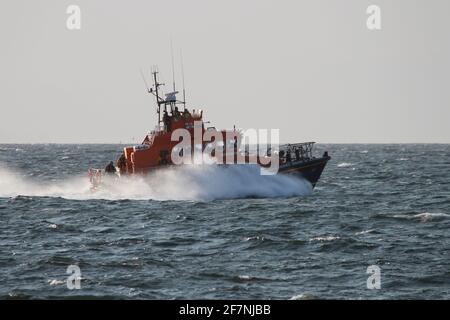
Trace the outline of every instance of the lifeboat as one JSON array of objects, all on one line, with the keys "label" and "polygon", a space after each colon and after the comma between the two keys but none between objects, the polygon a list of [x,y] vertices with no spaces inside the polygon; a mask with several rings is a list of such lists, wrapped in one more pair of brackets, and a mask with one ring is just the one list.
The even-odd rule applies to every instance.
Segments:
[{"label": "lifeboat", "polygon": [[203,121],[204,112],[200,109],[189,110],[186,106],[185,92],[183,88],[183,100],[177,100],[178,91],[174,90],[164,95],[161,94],[163,84],[158,81],[158,73],[155,69],[152,73],[153,85],[146,91],[156,99],[157,124],[153,130],[147,134],[139,145],[125,147],[114,163],[112,161],[103,169],[89,169],[88,173],[93,189],[98,189],[104,176],[110,175],[118,178],[125,175],[143,175],[172,166],[201,163],[226,166],[255,164],[261,167],[262,174],[291,174],[308,180],[314,188],[330,158],[327,151],[322,156],[316,157],[313,151],[315,142],[307,142],[279,145],[275,142],[271,145],[257,146],[256,152],[251,152],[249,146],[241,147],[243,132],[234,128],[230,130],[218,130],[214,127],[207,126],[208,122]]}]

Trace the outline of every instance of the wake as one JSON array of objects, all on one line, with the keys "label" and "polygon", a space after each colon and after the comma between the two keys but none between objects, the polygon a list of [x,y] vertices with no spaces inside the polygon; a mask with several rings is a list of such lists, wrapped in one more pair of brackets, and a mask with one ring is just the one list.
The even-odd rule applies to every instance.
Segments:
[{"label": "wake", "polygon": [[128,177],[104,179],[101,186],[96,190],[92,192],[90,182],[86,175],[77,175],[61,181],[51,182],[44,182],[24,177],[21,173],[0,167],[0,197],[32,196],[37,197],[58,197],[77,200],[102,199],[111,200],[122,200],[126,199],[139,200],[186,200],[205,201],[221,199],[289,197],[309,195],[312,191],[312,186],[308,181],[287,175],[260,175],[260,168],[253,165],[222,167],[205,165],[203,166],[189,166],[169,168],[155,172],[145,176],[132,176]]}]

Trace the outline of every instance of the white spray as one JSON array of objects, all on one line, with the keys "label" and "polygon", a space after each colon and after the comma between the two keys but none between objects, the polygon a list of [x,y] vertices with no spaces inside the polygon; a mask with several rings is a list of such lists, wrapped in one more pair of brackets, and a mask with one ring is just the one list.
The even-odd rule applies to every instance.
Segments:
[{"label": "white spray", "polygon": [[96,191],[91,191],[89,180],[85,175],[74,176],[63,181],[51,182],[41,182],[34,179],[26,178],[22,174],[0,167],[0,197],[31,196],[37,196],[58,197],[81,200],[90,199],[106,199],[110,200],[129,199],[144,200],[148,199],[161,200],[206,200],[255,197],[262,198],[298,196],[311,194],[312,188],[310,183],[305,180],[296,177],[284,175],[266,176],[260,174],[259,166],[251,165],[221,167],[217,166],[203,165],[197,166],[190,166],[176,167],[159,170],[146,176],[133,176],[117,179],[104,179],[102,184]]}]

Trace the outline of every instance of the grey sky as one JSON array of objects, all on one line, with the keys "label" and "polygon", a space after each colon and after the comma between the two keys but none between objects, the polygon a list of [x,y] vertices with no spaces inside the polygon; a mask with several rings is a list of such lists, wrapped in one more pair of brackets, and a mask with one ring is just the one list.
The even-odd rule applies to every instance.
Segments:
[{"label": "grey sky", "polygon": [[[327,0],[289,1],[235,0],[219,1],[203,0],[153,1],[61,0],[3,0],[0,15],[0,112],[0,143],[75,142],[140,142],[147,131],[153,128],[156,118],[153,100],[145,91],[139,70],[157,64],[166,82],[171,83],[170,36],[173,40],[179,77],[178,52],[183,50],[187,97],[190,108],[204,108],[206,119],[219,128],[279,128],[282,142],[297,142],[311,140],[321,142],[433,142],[450,143],[450,92],[449,87],[450,67],[450,2],[446,0]],[[366,27],[366,8],[371,4],[380,5],[382,15],[382,31],[369,31]],[[81,30],[69,31],[66,27],[66,9],[71,3],[81,7]]]}]

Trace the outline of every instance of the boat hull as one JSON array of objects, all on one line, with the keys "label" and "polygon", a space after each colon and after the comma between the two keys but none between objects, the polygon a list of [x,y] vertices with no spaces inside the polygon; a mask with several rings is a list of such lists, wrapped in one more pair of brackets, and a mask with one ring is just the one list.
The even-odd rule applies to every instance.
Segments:
[{"label": "boat hull", "polygon": [[279,174],[289,174],[297,176],[303,178],[307,180],[311,183],[314,188],[320,177],[327,163],[330,159],[329,155],[324,157],[318,158],[309,159],[311,160],[293,162],[281,164],[279,170]]},{"label": "boat hull", "polygon": [[[320,177],[327,163],[330,159],[329,155],[324,157],[308,159],[309,160],[295,161],[282,163],[279,167],[277,174],[281,174],[292,175],[306,180],[310,182],[313,188],[314,188]],[[130,174],[121,174],[117,171],[113,173],[107,173],[103,170],[97,169],[90,169],[89,174],[91,185],[91,190],[94,191],[98,189],[103,183],[103,179],[119,179],[122,175],[127,176]],[[157,166],[152,168],[142,175],[157,171],[175,167],[175,165],[167,165],[165,166]],[[248,164],[222,165],[224,167],[250,165]]]}]

